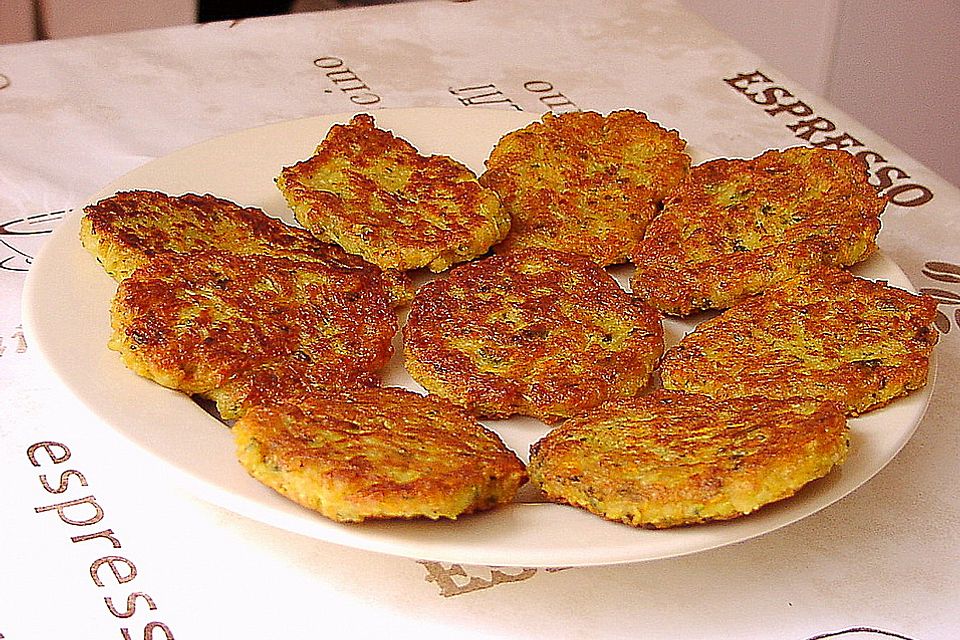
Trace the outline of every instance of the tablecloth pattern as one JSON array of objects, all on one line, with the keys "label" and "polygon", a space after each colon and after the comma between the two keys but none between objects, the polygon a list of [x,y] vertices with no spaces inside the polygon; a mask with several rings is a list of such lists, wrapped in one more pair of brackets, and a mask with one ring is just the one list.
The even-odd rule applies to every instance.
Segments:
[{"label": "tablecloth pattern", "polygon": [[[0,638],[109,637],[354,637],[909,638],[957,638],[960,588],[957,399],[960,304],[960,197],[956,189],[870,131],[671,2],[478,1],[410,3],[0,47],[0,460]],[[684,557],[622,566],[571,569],[476,567],[392,557],[337,546],[271,528],[200,501],[167,480],[59,386],[33,351],[21,325],[20,295],[33,256],[67,211],[126,171],[191,143],[252,126],[306,116],[411,106],[544,111],[638,109],[682,134],[701,159],[718,155],[751,156],[767,148],[800,144],[845,147],[868,160],[874,179],[895,200],[884,215],[879,246],[922,288],[940,301],[938,377],[928,413],[902,453],[870,483],[838,503],[794,525],[750,541]],[[69,524],[85,508],[90,527]]]}]

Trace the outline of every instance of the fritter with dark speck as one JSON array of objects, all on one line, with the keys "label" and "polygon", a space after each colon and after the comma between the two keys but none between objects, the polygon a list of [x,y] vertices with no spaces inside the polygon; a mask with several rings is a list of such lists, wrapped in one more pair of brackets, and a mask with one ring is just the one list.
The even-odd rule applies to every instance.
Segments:
[{"label": "fritter with dark speck", "polygon": [[259,403],[307,388],[335,385],[378,385],[377,371],[387,363],[393,351],[391,342],[398,325],[389,297],[379,280],[364,271],[260,255],[241,255],[224,252],[200,252],[157,257],[121,282],[111,308],[113,332],[109,347],[120,353],[124,364],[139,374],[168,387],[216,401],[221,417],[228,419],[241,414],[247,405]]},{"label": "fritter with dark speck", "polygon": [[386,518],[451,518],[510,502],[526,479],[524,464],[495,435],[451,403],[433,396],[424,397],[400,388],[360,388],[311,394],[295,400],[259,407],[250,411],[233,426],[239,461],[253,477],[290,499],[335,521],[350,522]]},{"label": "fritter with dark speck", "polygon": [[312,157],[283,169],[276,182],[298,221],[322,240],[334,242],[384,269],[409,270],[424,267],[436,272],[481,255],[503,238],[509,228],[510,220],[493,191],[481,186],[470,169],[448,156],[420,154],[409,142],[375,126],[372,115],[358,114],[347,124],[334,124]]},{"label": "fritter with dark speck", "polygon": [[448,398],[479,416],[501,418],[520,413],[552,423],[590,408],[609,398],[634,395],[646,385],[663,349],[663,331],[659,313],[627,294],[603,268],[584,256],[540,249],[526,249],[459,266],[447,276],[419,288],[404,329],[405,364],[412,377],[431,392]]},{"label": "fritter with dark speck", "polygon": [[661,372],[664,387],[719,397],[758,395],[774,398],[801,396],[833,400],[853,415],[869,411],[926,384],[930,357],[938,335],[932,325],[936,311],[936,300],[855,276],[837,267],[819,267],[739,304],[700,324],[664,355]]},{"label": "fritter with dark speck", "polygon": [[886,201],[868,181],[865,165],[846,151],[796,147],[784,150],[772,150],[752,159],[716,159],[694,167],[689,176],[665,202],[663,211],[650,226],[630,259],[637,267],[631,281],[633,292],[668,314],[685,315],[708,309],[722,309],[820,264],[849,266],[865,259],[876,250],[875,240]]},{"label": "fritter with dark speck", "polygon": [[603,266],[625,262],[664,198],[687,173],[691,158],[684,152],[685,144],[676,131],[665,129],[637,111],[620,110],[606,116],[593,112],[574,112],[557,115],[546,113],[541,120],[503,136],[491,153],[479,181],[497,192],[512,220],[510,234],[494,251],[501,253],[528,247],[541,247],[587,255]]},{"label": "fritter with dark speck", "polygon": [[844,416],[833,403],[805,399],[771,400],[757,397],[726,400],[716,400],[703,396],[660,390],[649,395],[610,402],[562,424],[532,446],[528,470],[531,479],[551,500],[580,507],[611,520],[642,527],[661,528],[729,519],[748,514],[769,503],[791,496],[809,482],[825,475],[845,460],[848,447],[848,433]]},{"label": "fritter with dark speck", "polygon": [[[85,207],[81,225],[81,240],[86,249],[93,254],[112,277],[121,281],[155,256],[209,250],[227,251],[240,254],[258,254],[325,263],[337,267],[373,273],[380,269],[356,256],[348,254],[336,245],[320,241],[304,229],[288,225],[257,208],[241,206],[231,201],[211,195],[187,194],[176,196],[154,191],[135,190],[121,192]],[[385,283],[397,302],[408,302],[412,295],[412,284],[405,274],[387,271],[383,275]]]}]

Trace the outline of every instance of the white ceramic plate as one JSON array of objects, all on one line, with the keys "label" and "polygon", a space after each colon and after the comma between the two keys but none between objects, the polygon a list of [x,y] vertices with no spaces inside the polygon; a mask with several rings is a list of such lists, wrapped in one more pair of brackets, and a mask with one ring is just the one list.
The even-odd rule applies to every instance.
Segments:
[{"label": "white ceramic plate", "polygon": [[[109,335],[109,304],[117,286],[78,242],[80,206],[57,229],[41,251],[29,273],[24,299],[25,328],[32,343],[67,388],[112,428],[154,457],[204,499],[258,521],[334,543],[413,558],[472,564],[511,566],[580,566],[643,561],[702,551],[764,534],[808,516],[849,494],[885,466],[912,435],[925,409],[932,385],[883,409],[851,421],[853,445],[844,467],[809,485],[792,498],[733,521],[660,531],[640,530],[607,521],[575,508],[539,502],[536,492],[526,487],[517,503],[455,521],[401,521],[342,526],[290,502],[253,480],[237,463],[229,430],[187,397],[143,379],[124,368],[117,354],[105,348]],[[91,202],[123,189],[150,188],[172,193],[207,192],[262,209],[289,222],[293,220],[273,181],[281,167],[308,157],[333,123],[348,121],[350,114],[290,121],[243,131],[193,146],[147,164],[116,181],[91,198]],[[375,111],[376,123],[413,142],[424,153],[444,153],[461,160],[477,172],[500,135],[528,123],[534,116],[510,111],[467,109],[413,109]],[[524,459],[530,444],[546,433],[546,426],[528,418],[487,423]],[[878,255],[856,269],[863,276],[886,279],[897,287],[912,288],[902,271],[888,259]],[[406,374],[398,356],[385,375],[387,383],[421,390]],[[668,320],[666,327],[668,344],[675,342],[692,325]],[[628,269],[613,270],[625,285]],[[693,148],[696,161],[712,155]]]}]

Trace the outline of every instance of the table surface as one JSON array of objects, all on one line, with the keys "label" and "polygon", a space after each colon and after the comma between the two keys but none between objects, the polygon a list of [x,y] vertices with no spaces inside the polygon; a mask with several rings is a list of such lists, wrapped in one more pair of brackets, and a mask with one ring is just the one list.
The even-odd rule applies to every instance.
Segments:
[{"label": "table surface", "polygon": [[[958,457],[957,337],[960,331],[960,192],[914,160],[673,2],[476,1],[407,3],[0,47],[0,431],[0,638],[107,637],[268,637],[328,633],[361,636],[737,638],[956,638],[960,631],[955,612],[960,596]],[[585,568],[497,568],[413,560],[343,547],[275,529],[204,502],[157,470],[62,388],[46,368],[22,329],[20,297],[34,255],[67,212],[128,171],[193,143],[253,126],[314,115],[414,106],[554,112],[635,108],[681,133],[691,146],[717,154],[743,157],[796,144],[845,148],[867,159],[874,182],[891,198],[878,243],[916,285],[939,300],[938,374],[927,414],[901,453],[867,485],[815,515],[759,538],[693,555],[633,564]],[[58,519],[57,505],[86,500],[102,513],[95,530]],[[35,452],[70,452],[62,467]]]}]

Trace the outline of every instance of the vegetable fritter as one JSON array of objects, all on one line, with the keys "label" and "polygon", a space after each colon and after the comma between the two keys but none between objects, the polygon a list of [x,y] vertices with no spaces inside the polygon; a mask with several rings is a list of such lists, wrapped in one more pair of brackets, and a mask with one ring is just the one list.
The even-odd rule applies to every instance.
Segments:
[{"label": "vegetable fritter", "polygon": [[848,448],[848,432],[844,416],[833,403],[806,399],[772,400],[759,397],[717,400],[703,396],[659,390],[649,395],[610,402],[562,424],[532,446],[528,470],[531,479],[551,500],[580,507],[603,517],[635,526],[662,528],[728,519],[751,513],[766,504],[792,496],[807,483],[821,477],[844,462]]},{"label": "vegetable fritter", "polygon": [[[227,251],[240,254],[259,254],[326,263],[336,267],[374,273],[380,269],[356,256],[348,254],[339,246],[321,241],[304,229],[290,226],[279,220],[268,216],[259,208],[245,207],[212,195],[187,194],[176,196],[154,191],[134,190],[118,193],[86,207],[81,222],[81,240],[86,249],[96,257],[111,277],[121,281],[154,256],[208,250]],[[405,274],[387,271],[383,275],[385,284],[398,302],[407,302],[412,296],[412,284]]]},{"label": "vegetable fritter", "polygon": [[664,354],[661,375],[664,387],[719,397],[758,395],[774,398],[801,396],[831,400],[840,404],[848,414],[856,415],[873,409],[926,384],[930,356],[938,335],[932,326],[937,304],[931,297],[916,295],[889,285],[857,277],[837,267],[819,267],[737,305],[704,322]]},{"label": "vegetable fritter", "polygon": [[481,255],[504,237],[511,222],[493,191],[482,186],[469,168],[448,156],[422,156],[409,142],[376,127],[370,114],[358,114],[347,124],[334,125],[317,148],[314,156],[282,170],[276,182],[299,222],[321,239],[337,243],[350,253],[359,255],[385,269],[409,270],[424,267],[436,272]]},{"label": "vegetable fritter", "polygon": [[375,372],[387,363],[393,352],[391,341],[397,329],[397,319],[385,288],[367,272],[315,262],[304,262],[260,255],[241,255],[224,252],[198,252],[157,257],[121,282],[111,308],[113,333],[108,347],[119,352],[125,365],[139,374],[170,388],[214,400],[223,419],[237,417],[249,403],[263,402],[306,388],[333,385],[371,385],[380,383]]},{"label": "vegetable fritter", "polygon": [[459,266],[444,277],[419,288],[404,329],[405,364],[412,377],[431,392],[446,397],[481,417],[502,418],[519,413],[553,423],[581,412],[609,398],[634,395],[646,385],[663,349],[663,330],[659,314],[642,302],[629,296],[603,268],[584,256],[540,249],[526,249]]},{"label": "vegetable fritter", "polygon": [[442,399],[397,388],[360,388],[311,394],[295,400],[254,408],[233,426],[239,461],[253,477],[290,499],[338,522],[356,522],[373,518],[450,518],[510,502],[527,478],[523,463],[498,438],[459,408]]},{"label": "vegetable fritter", "polygon": [[681,316],[707,309],[722,309],[819,264],[850,266],[864,259],[876,250],[875,240],[886,201],[869,182],[865,165],[846,151],[797,147],[784,150],[770,150],[753,159],[716,159],[694,167],[689,176],[665,202],[663,211],[648,228],[645,236],[630,258],[637,268],[631,281],[633,292],[664,312]]},{"label": "vegetable fritter", "polygon": [[512,227],[505,241],[494,249],[499,253],[527,247],[541,247],[587,255],[603,266],[626,261],[664,198],[686,174],[691,162],[684,150],[685,143],[674,130],[668,131],[639,112],[623,110],[604,116],[594,112],[572,112],[559,115],[545,114],[542,120],[503,136],[491,153],[479,181],[497,192],[512,219]]}]

